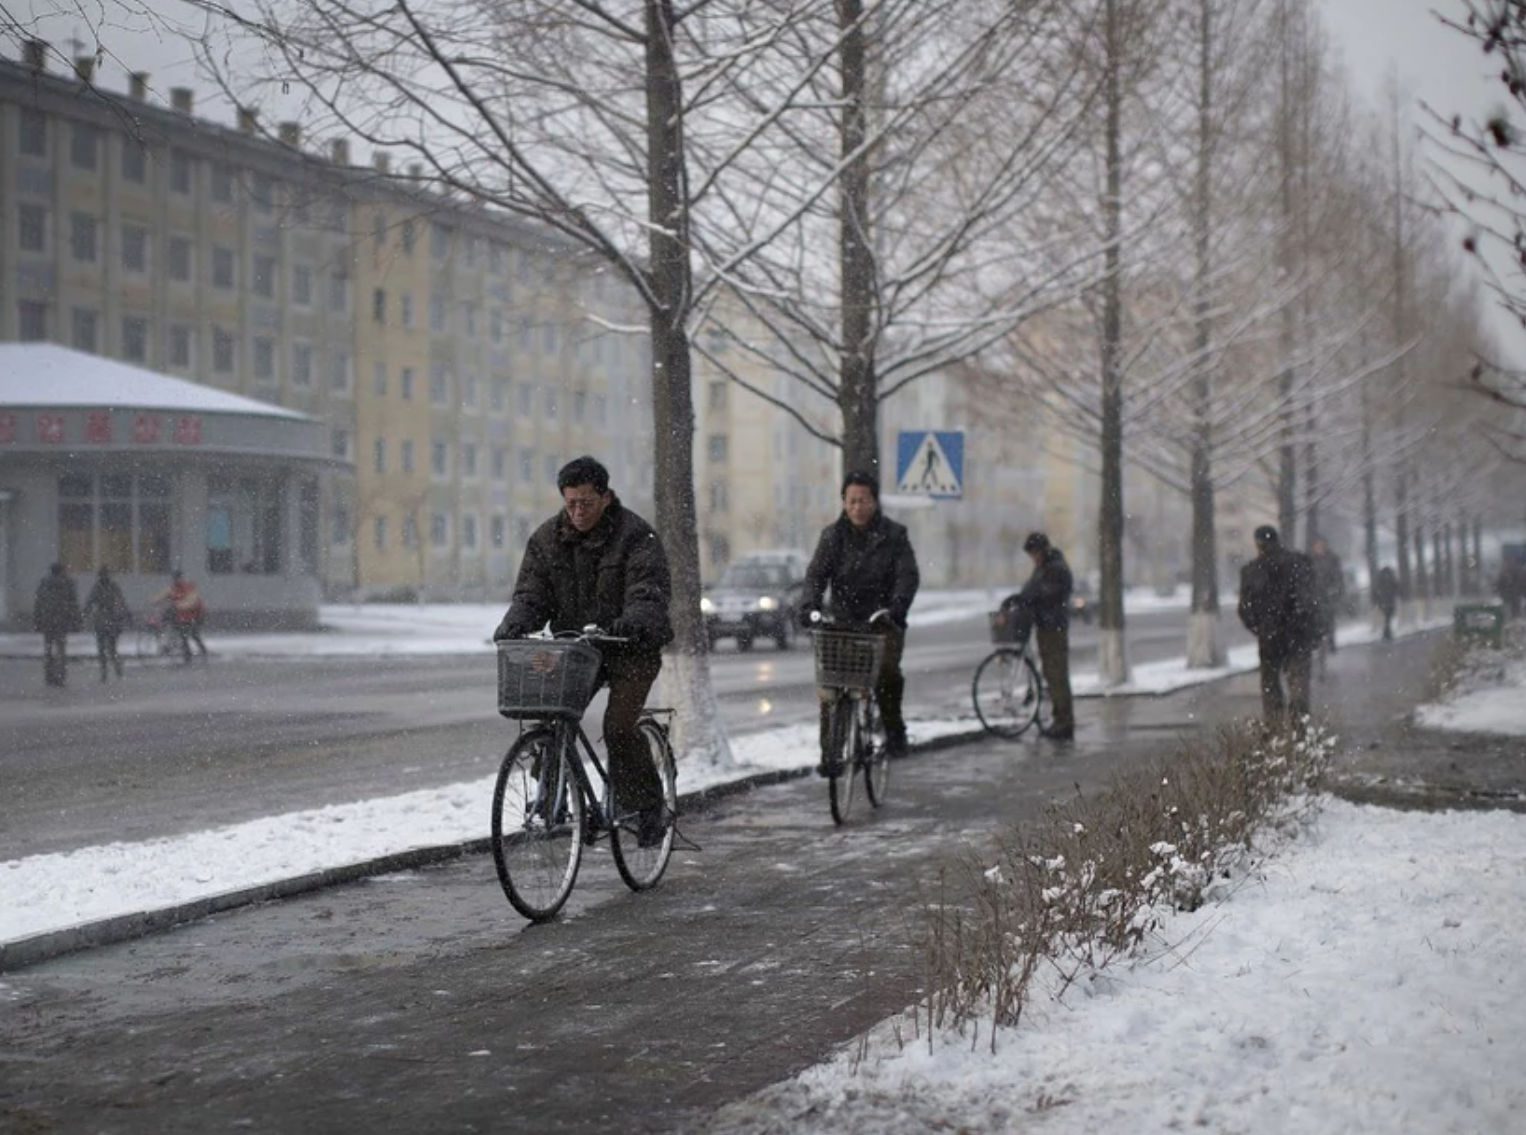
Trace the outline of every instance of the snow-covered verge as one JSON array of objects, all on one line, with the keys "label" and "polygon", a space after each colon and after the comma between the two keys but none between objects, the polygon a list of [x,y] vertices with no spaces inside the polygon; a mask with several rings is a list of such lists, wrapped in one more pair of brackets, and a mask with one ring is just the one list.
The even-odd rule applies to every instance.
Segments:
[{"label": "snow-covered verge", "polygon": [[[0,862],[0,944],[123,915],[170,909],[187,903],[422,848],[454,846],[488,837],[493,776],[429,789],[282,814],[168,838],[109,844]],[[718,769],[679,764],[679,793],[688,793],[765,773],[814,767],[820,747],[816,725],[800,725],[732,737],[734,768]],[[970,720],[924,719],[909,722],[909,739],[915,744],[972,730]]]},{"label": "snow-covered verge", "polygon": [[1316,824],[1279,851],[1225,900],[1171,916],[1157,929],[1150,954],[1128,966],[1114,966],[1057,997],[1054,974],[1046,975],[1050,996],[1034,998],[1021,1025],[990,1035],[928,1035],[908,1017],[889,1021],[831,1061],[722,1112],[713,1131],[842,1133],[947,1130],[1065,1133],[1200,1130],[1258,1135],[1415,1132],[1501,1133],[1517,1131],[1526,1099],[1526,968],[1520,964],[1520,917],[1526,906],[1526,816],[1506,812],[1402,813],[1330,799]]},{"label": "snow-covered verge", "polygon": [[1460,664],[1441,700],[1420,706],[1414,712],[1414,723],[1424,728],[1447,731],[1497,734],[1526,737],[1526,634],[1516,628],[1502,650],[1479,647],[1469,651]]}]

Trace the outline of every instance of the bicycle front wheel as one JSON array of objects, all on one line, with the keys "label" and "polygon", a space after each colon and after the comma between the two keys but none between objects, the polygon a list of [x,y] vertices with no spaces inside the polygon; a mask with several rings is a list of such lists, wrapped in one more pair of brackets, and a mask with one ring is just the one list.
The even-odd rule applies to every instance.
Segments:
[{"label": "bicycle front wheel", "polygon": [[972,684],[972,696],[977,717],[988,732],[1009,739],[1018,738],[1033,724],[1039,714],[1043,689],[1037,669],[1019,650],[1000,647],[984,659],[976,670]]},{"label": "bicycle front wheel", "polygon": [[526,918],[538,922],[553,918],[571,893],[579,869],[583,846],[584,801],[567,753],[556,745],[556,731],[545,728],[528,731],[510,748],[500,767],[492,803],[491,849],[500,882],[512,906]]},{"label": "bicycle front wheel", "polygon": [[638,892],[652,888],[659,882],[670,859],[674,841],[677,804],[675,761],[666,731],[658,722],[648,719],[640,722],[640,733],[662,787],[662,803],[667,821],[660,843],[641,848],[637,832],[620,823],[614,824],[611,842],[612,855],[619,874],[629,888]]},{"label": "bicycle front wheel", "polygon": [[843,825],[848,821],[854,803],[856,782],[861,770],[858,754],[861,737],[860,723],[852,700],[844,695],[833,705],[830,735],[831,739],[832,773],[829,779],[829,802],[831,814],[836,824]]}]

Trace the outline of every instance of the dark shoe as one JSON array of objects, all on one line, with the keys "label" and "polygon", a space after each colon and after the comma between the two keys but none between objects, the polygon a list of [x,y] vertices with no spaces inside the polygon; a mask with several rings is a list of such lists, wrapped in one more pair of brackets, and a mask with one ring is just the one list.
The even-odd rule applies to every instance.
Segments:
[{"label": "dark shoe", "polygon": [[887,733],[885,748],[888,757],[894,759],[902,758],[907,754],[909,747],[907,737],[904,731]]},{"label": "dark shoe", "polygon": [[660,846],[665,838],[671,824],[671,817],[666,807],[660,804],[640,811],[637,820],[637,848],[648,849]]},{"label": "dark shoe", "polygon": [[1052,740],[1069,742],[1074,740],[1074,727],[1064,727],[1062,728],[1052,728],[1045,732],[1045,736]]},{"label": "dark shoe", "polygon": [[818,763],[816,770],[818,776],[822,778],[829,778],[837,775],[841,772],[839,762],[833,761],[829,761],[824,759]]}]

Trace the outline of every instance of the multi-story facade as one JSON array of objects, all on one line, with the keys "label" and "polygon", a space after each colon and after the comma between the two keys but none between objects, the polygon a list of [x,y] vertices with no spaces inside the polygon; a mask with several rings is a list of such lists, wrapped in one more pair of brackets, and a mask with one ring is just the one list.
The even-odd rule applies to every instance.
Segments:
[{"label": "multi-story facade", "polygon": [[652,478],[649,352],[644,337],[603,332],[604,325],[632,325],[634,297],[555,235],[446,200],[387,168],[382,154],[368,168],[351,165],[347,144],[335,140],[322,158],[304,150],[299,126],[281,123],[277,141],[263,135],[250,112],[231,130],[194,117],[192,92],[176,88],[169,108],[150,104],[141,75],[118,97],[74,76],[49,75],[40,49],[24,63],[0,62],[0,340],[51,340],[312,414],[328,424],[334,453],[354,468],[325,482],[320,573],[330,593],[502,594],[531,528],[556,507],[555,472],[561,463],[585,450],[604,457],[623,496],[638,510],[650,510]]}]

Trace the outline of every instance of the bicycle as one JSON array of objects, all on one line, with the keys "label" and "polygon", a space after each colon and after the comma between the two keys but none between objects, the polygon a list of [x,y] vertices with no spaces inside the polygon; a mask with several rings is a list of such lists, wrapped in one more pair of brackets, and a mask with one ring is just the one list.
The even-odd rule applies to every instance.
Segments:
[{"label": "bicycle", "polygon": [[498,878],[512,907],[534,923],[554,918],[572,892],[585,846],[608,834],[614,863],[624,883],[636,893],[656,886],[665,872],[673,849],[677,811],[676,770],[666,722],[672,710],[645,709],[637,723],[663,790],[664,826],[660,842],[642,847],[634,816],[617,815],[613,783],[581,725],[581,716],[598,688],[602,659],[593,644],[627,642],[589,628],[580,634],[507,640],[498,644],[498,694],[500,715],[531,723],[505,754],[497,777],[492,802],[491,847]]},{"label": "bicycle", "polygon": [[977,718],[988,732],[1007,739],[1017,739],[1037,723],[1040,734],[1047,733],[1052,725],[1052,701],[1033,654],[1031,621],[1021,618],[1015,609],[1004,608],[989,614],[991,638],[996,648],[977,666],[972,682],[972,697]]},{"label": "bicycle", "polygon": [[829,771],[829,807],[835,824],[844,825],[850,816],[860,773],[870,805],[876,809],[884,803],[888,786],[888,756],[885,737],[873,688],[881,669],[885,646],[883,637],[867,630],[833,626],[834,621],[814,611],[811,616],[817,687],[829,691],[827,742],[824,755]]},{"label": "bicycle", "polygon": [[136,624],[135,641],[135,657],[145,661],[162,661],[176,656],[179,651],[179,643],[167,612],[162,606],[155,606],[149,608]]}]

